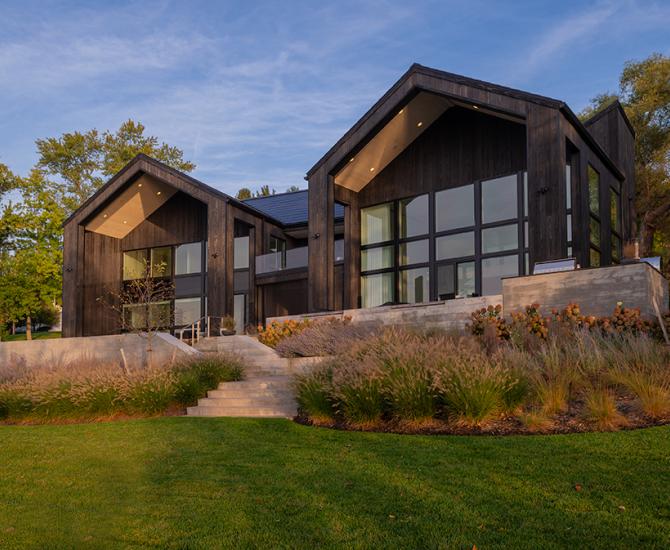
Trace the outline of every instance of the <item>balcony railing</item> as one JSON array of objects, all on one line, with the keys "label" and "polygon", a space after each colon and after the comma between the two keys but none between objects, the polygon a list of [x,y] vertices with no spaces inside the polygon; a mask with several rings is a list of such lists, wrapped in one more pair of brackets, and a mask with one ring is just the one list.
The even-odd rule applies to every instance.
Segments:
[{"label": "balcony railing", "polygon": [[[291,269],[308,267],[308,246],[286,250],[285,252],[273,252],[256,257],[256,274],[260,274],[269,273]],[[336,263],[344,260],[344,241],[340,239],[334,242],[334,260]]]}]

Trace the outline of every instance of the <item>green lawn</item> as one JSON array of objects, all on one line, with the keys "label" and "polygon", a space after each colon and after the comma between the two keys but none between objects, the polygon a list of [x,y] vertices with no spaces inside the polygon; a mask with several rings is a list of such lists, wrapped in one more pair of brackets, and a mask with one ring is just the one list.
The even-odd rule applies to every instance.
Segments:
[{"label": "green lawn", "polygon": [[305,427],[287,421],[257,420],[162,418],[97,424],[23,427],[0,426],[0,548],[9,548],[336,548],[535,548],[670,548],[670,427],[609,434],[509,437],[405,436],[341,432]]},{"label": "green lawn", "polygon": [[[46,339],[61,338],[61,332],[33,332],[32,335],[33,340],[42,339]],[[2,341],[26,341],[26,333],[12,335],[10,334],[3,335]]]}]

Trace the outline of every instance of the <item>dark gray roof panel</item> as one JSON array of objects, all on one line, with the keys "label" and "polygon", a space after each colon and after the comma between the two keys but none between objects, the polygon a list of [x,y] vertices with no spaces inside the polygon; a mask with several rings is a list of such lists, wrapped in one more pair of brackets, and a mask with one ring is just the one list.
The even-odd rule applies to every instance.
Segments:
[{"label": "dark gray roof panel", "polygon": [[[252,198],[242,201],[246,204],[280,221],[285,225],[307,224],[308,220],[308,190],[299,191]],[[344,208],[341,204],[335,203],[334,215],[335,219],[342,219],[344,216]]]}]

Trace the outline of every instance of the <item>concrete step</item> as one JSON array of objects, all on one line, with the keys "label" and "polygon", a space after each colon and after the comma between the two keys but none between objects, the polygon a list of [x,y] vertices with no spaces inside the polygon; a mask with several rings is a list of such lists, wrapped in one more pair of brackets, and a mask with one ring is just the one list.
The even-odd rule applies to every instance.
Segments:
[{"label": "concrete step", "polygon": [[210,407],[196,406],[187,408],[187,416],[214,417],[238,417],[261,418],[291,418],[295,417],[297,413],[297,409],[287,408],[278,408],[270,407],[266,408],[232,407]]},{"label": "concrete step", "polygon": [[207,397],[212,399],[231,398],[252,398],[256,399],[271,398],[282,398],[293,399],[294,395],[291,387],[282,388],[262,389],[257,388],[243,389],[234,389],[224,387],[220,389],[211,390],[207,392]]},{"label": "concrete step", "polygon": [[269,407],[290,408],[295,407],[295,402],[292,397],[288,396],[254,397],[246,397],[231,397],[215,398],[209,397],[199,399],[197,405],[207,407],[233,407],[264,408]]}]

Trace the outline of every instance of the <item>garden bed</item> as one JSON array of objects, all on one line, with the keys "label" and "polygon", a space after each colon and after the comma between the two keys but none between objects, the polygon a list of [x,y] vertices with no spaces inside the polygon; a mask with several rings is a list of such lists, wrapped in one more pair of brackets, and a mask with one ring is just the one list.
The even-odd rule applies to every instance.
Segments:
[{"label": "garden bed", "polygon": [[[658,340],[659,330],[640,318],[639,311],[618,306],[611,317],[583,316],[574,303],[561,312],[554,312],[551,317],[541,317],[537,304],[503,319],[499,308],[491,307],[474,313],[467,332],[425,331],[394,327],[355,327],[346,322],[330,320],[302,327],[277,340],[275,349],[288,356],[308,355],[321,349],[329,356],[309,372],[296,377],[296,391],[299,407],[297,422],[340,429],[402,433],[494,435],[628,430],[670,423],[670,349]],[[278,335],[282,327],[270,327]]]}]

